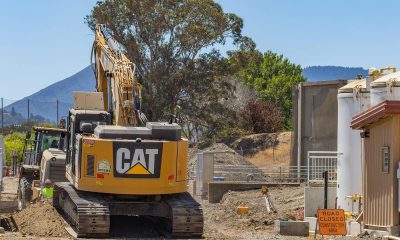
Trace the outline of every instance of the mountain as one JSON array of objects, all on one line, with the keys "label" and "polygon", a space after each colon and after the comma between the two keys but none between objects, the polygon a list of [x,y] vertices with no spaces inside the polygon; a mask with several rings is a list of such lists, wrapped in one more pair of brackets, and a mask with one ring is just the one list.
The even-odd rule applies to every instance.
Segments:
[{"label": "mountain", "polygon": [[13,107],[15,112],[20,114],[26,118],[28,113],[28,98],[29,100],[29,113],[35,115],[39,115],[50,121],[55,123],[57,118],[57,99],[59,102],[59,117],[66,116],[70,107],[71,107],[73,102],[72,93],[76,91],[95,91],[95,78],[91,67],[90,65],[77,73],[63,80],[57,82],[35,93],[9,105],[4,109],[10,113]]},{"label": "mountain", "polygon": [[[72,93],[76,91],[95,91],[95,78],[90,65],[79,72],[65,79],[55,83],[35,93],[9,105],[4,109],[8,112],[12,112],[12,109],[19,114],[14,117],[19,120],[13,124],[20,124],[21,121],[21,117],[26,119],[28,112],[28,98],[29,100],[29,110],[31,116],[37,119],[41,117],[54,123],[56,122],[57,114],[56,107],[57,109],[56,101],[59,100],[59,117],[67,116],[69,108],[72,106],[73,101],[72,97]],[[358,68],[334,66],[311,66],[303,69],[303,75],[310,81],[345,79],[353,79],[359,74],[366,76],[368,71],[360,67]]]},{"label": "mountain", "polygon": [[360,67],[352,67],[330,66],[310,66],[312,67],[308,67],[304,68],[302,73],[307,79],[310,82],[326,80],[349,79],[354,79],[357,75],[361,74],[363,76],[367,76],[368,72],[369,71]]}]

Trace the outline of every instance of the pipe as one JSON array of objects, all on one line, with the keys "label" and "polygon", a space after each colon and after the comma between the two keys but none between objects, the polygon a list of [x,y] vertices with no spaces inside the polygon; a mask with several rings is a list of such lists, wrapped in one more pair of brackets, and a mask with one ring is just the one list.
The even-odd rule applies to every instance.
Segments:
[{"label": "pipe", "polygon": [[103,24],[101,25],[100,26],[102,34],[103,32],[104,37],[108,44],[111,50],[115,52],[116,53],[120,51],[119,47],[118,47],[117,43],[113,38],[109,32],[107,30],[104,24]]},{"label": "pipe", "polygon": [[396,72],[397,69],[394,67],[388,66],[390,67],[382,68],[380,69],[380,73],[381,75],[384,71],[389,70],[387,71],[392,71],[393,73]]},{"label": "pipe", "polygon": [[390,235],[391,236],[384,236],[383,239],[399,240],[400,240],[400,237],[398,237]]}]

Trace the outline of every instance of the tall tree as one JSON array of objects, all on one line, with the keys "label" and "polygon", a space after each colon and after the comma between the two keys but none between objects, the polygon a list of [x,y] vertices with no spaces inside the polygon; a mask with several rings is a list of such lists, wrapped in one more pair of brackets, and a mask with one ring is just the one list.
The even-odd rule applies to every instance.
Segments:
[{"label": "tall tree", "polygon": [[288,59],[281,55],[268,51],[262,54],[251,45],[246,44],[251,47],[248,47],[239,52],[238,51],[230,52],[231,62],[236,65],[239,65],[241,69],[238,73],[249,85],[251,87],[256,90],[261,98],[274,104],[283,111],[285,120],[285,125],[288,129],[291,124],[292,96],[292,90],[298,83],[306,81],[306,78],[302,76],[302,70],[301,66],[290,62]]},{"label": "tall tree", "polygon": [[172,113],[177,103],[181,102],[183,115],[191,122],[189,130],[193,130],[192,126],[201,127],[206,131],[215,128],[215,119],[220,119],[224,113],[221,100],[231,93],[231,87],[228,79],[229,71],[229,64],[213,47],[223,44],[230,38],[235,44],[240,41],[243,24],[242,20],[234,14],[224,12],[220,5],[211,0],[107,0],[98,2],[86,20],[90,28],[95,29],[97,23],[104,23],[111,31],[116,40],[123,45],[128,56],[136,65],[144,88],[144,107],[150,118],[156,120],[163,118],[165,112]]}]

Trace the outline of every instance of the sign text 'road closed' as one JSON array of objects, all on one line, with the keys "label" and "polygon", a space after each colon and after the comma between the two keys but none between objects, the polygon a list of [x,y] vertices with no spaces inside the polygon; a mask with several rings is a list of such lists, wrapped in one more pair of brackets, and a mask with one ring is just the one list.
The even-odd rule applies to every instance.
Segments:
[{"label": "sign text 'road closed'", "polygon": [[345,235],[347,234],[344,210],[342,209],[319,209],[318,212],[318,217],[319,233],[322,235]]}]

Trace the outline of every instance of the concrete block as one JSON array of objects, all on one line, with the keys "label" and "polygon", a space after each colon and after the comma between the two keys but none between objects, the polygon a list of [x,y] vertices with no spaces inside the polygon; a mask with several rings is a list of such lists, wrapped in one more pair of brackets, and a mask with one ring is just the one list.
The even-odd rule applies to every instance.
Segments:
[{"label": "concrete block", "polygon": [[15,212],[18,208],[18,202],[16,201],[0,201],[0,213],[10,213]]},{"label": "concrete block", "polygon": [[275,230],[278,234],[286,236],[309,236],[309,222],[305,221],[282,221],[276,220],[275,223]]},{"label": "concrete block", "polygon": [[[324,188],[322,187],[305,187],[304,192],[304,213],[305,217],[316,217],[317,211],[320,207],[320,209],[324,208]],[[335,187],[328,187],[328,209],[335,209],[336,192],[337,188]]]},{"label": "concrete block", "polygon": [[358,236],[361,232],[361,227],[360,223],[352,221],[350,222],[348,222],[347,229],[347,234],[351,236]]},{"label": "concrete block", "polygon": [[5,229],[2,227],[0,227],[0,234],[4,234],[5,233]]},{"label": "concrete block", "polygon": [[225,193],[229,191],[229,190],[234,191],[240,191],[256,189],[261,189],[263,186],[268,187],[274,187],[279,185],[282,186],[282,185],[289,186],[299,186],[299,184],[297,183],[290,183],[276,184],[272,183],[256,182],[234,182],[228,181],[220,182],[222,181],[218,181],[216,182],[209,182],[208,187],[208,199],[209,203],[219,203]]},{"label": "concrete block", "polygon": [[315,228],[317,223],[317,218],[315,217],[307,217],[306,216],[305,221],[309,222],[309,232],[315,233],[313,232],[315,232]]}]

